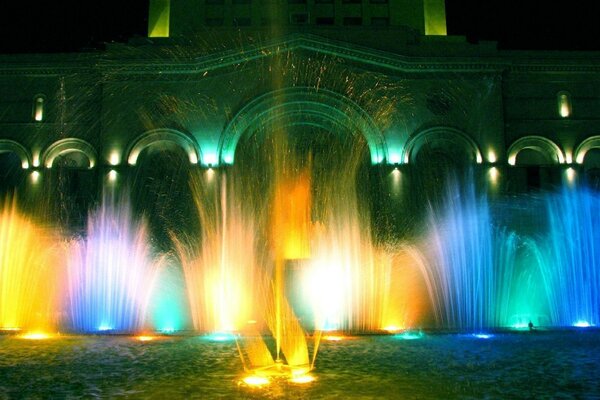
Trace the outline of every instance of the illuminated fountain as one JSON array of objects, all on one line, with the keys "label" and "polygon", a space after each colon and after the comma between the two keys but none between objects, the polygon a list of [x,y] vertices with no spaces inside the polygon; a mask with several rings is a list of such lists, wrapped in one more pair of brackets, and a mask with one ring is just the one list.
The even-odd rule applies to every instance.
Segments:
[{"label": "illuminated fountain", "polygon": [[54,331],[58,326],[59,295],[61,290],[60,284],[63,271],[57,262],[56,243],[50,232],[37,226],[34,222],[20,214],[15,199],[5,201],[0,210],[0,330]]},{"label": "illuminated fountain", "polygon": [[445,329],[475,331],[502,326],[506,324],[509,312],[505,307],[509,304],[511,288],[514,279],[515,251],[517,241],[515,235],[494,227],[487,199],[477,195],[473,184],[469,184],[463,189],[454,184],[449,184],[443,206],[438,210],[431,210],[429,229],[431,233],[427,242],[431,243],[429,273],[434,284],[430,295],[434,299],[436,318],[440,327]]},{"label": "illuminated fountain", "polygon": [[154,260],[144,224],[136,222],[132,216],[127,200],[123,198],[118,206],[109,196],[105,196],[102,206],[89,215],[86,236],[69,243],[67,264],[68,280],[68,310],[71,328],[76,331],[89,333],[102,332],[137,332],[143,329],[145,321],[148,302],[158,270],[158,262]]},{"label": "illuminated fountain", "polygon": [[549,226],[548,250],[542,270],[550,305],[552,324],[559,326],[575,326],[584,327],[598,325],[600,321],[600,193],[584,188],[563,188],[561,192],[548,196],[547,207]]}]

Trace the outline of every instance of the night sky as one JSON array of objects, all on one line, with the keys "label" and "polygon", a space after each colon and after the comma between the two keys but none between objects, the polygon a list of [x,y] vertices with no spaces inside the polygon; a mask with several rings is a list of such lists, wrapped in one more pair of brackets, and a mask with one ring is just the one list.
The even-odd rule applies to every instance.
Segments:
[{"label": "night sky", "polygon": [[[567,1],[555,0],[553,5],[549,0],[544,1],[526,0],[515,2],[511,0],[446,0],[448,27],[449,34],[464,35],[471,42],[475,43],[481,40],[499,41],[499,47],[503,49],[593,50],[600,50],[600,17],[593,6],[593,1],[571,0]],[[21,52],[47,52],[74,51],[84,48],[101,48],[103,42],[118,41],[124,42],[133,35],[146,36],[148,0],[110,0],[48,1],[37,0],[40,4],[18,0],[3,8],[0,26],[0,51],[4,53]]]}]

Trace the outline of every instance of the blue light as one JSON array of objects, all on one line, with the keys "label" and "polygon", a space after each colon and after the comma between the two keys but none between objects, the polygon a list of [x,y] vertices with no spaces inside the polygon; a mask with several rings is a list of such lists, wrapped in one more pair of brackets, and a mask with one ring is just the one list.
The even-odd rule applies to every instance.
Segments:
[{"label": "blue light", "polygon": [[478,339],[489,339],[494,337],[494,335],[485,333],[476,333],[472,334],[472,336]]},{"label": "blue light", "polygon": [[398,334],[394,335],[394,338],[402,340],[415,340],[423,338],[424,336],[423,332],[419,331],[418,332],[412,331],[405,331],[405,332]]},{"label": "blue light", "polygon": [[206,336],[206,340],[217,342],[225,342],[235,340],[235,335],[231,333],[227,332],[216,332]]}]

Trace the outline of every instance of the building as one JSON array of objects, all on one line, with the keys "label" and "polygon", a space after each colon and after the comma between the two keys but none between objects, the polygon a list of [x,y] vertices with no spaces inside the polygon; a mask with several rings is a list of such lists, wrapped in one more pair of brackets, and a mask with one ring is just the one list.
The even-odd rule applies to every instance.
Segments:
[{"label": "building", "polygon": [[446,36],[445,12],[442,0],[150,0],[149,37],[133,39],[127,44],[111,44],[105,51],[64,54],[0,55],[0,153],[4,190],[18,187],[22,198],[45,196],[57,185],[66,184],[72,197],[83,204],[98,196],[102,185],[136,169],[143,154],[153,149],[183,149],[190,164],[203,168],[224,168],[234,163],[238,141],[261,127],[279,120],[294,126],[311,125],[330,131],[345,131],[366,139],[373,169],[406,171],[420,165],[436,164],[438,157],[467,162],[492,179],[500,192],[546,188],[566,180],[589,180],[598,185],[600,166],[600,131],[597,124],[600,107],[600,53],[498,51],[493,43],[468,44],[463,38]]}]

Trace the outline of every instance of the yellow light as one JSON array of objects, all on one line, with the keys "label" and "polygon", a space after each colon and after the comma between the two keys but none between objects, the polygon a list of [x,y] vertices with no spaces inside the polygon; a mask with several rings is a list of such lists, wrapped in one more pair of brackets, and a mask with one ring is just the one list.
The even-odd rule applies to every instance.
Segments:
[{"label": "yellow light", "polygon": [[117,171],[115,170],[110,170],[108,174],[108,180],[111,182],[115,182],[117,178]]},{"label": "yellow light", "polygon": [[304,384],[309,383],[315,381],[315,377],[312,377],[314,376],[303,374],[305,375],[296,376],[291,378],[289,381],[293,383],[300,384]]},{"label": "yellow light", "polygon": [[209,168],[206,172],[207,179],[209,182],[213,180],[215,172],[213,169],[214,168]]},{"label": "yellow light", "polygon": [[32,183],[37,183],[39,180],[40,175],[39,171],[34,171],[31,173],[31,177]]},{"label": "yellow light", "polygon": [[489,178],[492,183],[496,183],[498,179],[499,175],[499,172],[497,168],[496,167],[492,167],[489,171]]},{"label": "yellow light", "polygon": [[40,161],[39,154],[37,153],[33,155],[33,166],[35,167],[39,167],[40,165]]},{"label": "yellow light", "polygon": [[579,164],[583,164],[585,157],[585,152],[581,151],[583,152],[579,152],[579,154],[577,156],[576,162]]},{"label": "yellow light", "polygon": [[483,162],[483,158],[481,154],[478,152],[476,156],[476,161],[479,165],[480,164]]},{"label": "yellow light", "polygon": [[324,340],[329,341],[341,341],[345,339],[345,337],[344,336],[332,335],[328,335],[324,337]]},{"label": "yellow light", "polygon": [[41,332],[32,332],[19,336],[21,339],[32,340],[43,340],[51,338],[51,335]]},{"label": "yellow light", "polygon": [[513,155],[509,157],[508,161],[509,165],[514,166],[516,162],[516,155]]},{"label": "yellow light", "polygon": [[148,37],[169,37],[170,32],[170,0],[151,0],[149,7],[148,30]]},{"label": "yellow light", "polygon": [[491,163],[495,163],[497,161],[497,157],[494,151],[493,150],[489,150],[488,155],[488,161]]},{"label": "yellow light", "polygon": [[565,154],[565,159],[567,164],[571,164],[573,162],[572,155],[571,151],[566,151]]},{"label": "yellow light", "polygon": [[571,114],[571,103],[569,94],[565,92],[559,92],[558,97],[558,102],[559,114],[562,118],[566,118],[570,116]]},{"label": "yellow light", "polygon": [[190,163],[196,165],[194,164],[198,164],[198,158],[195,152],[193,151],[191,151],[188,155]]},{"label": "yellow light", "polygon": [[119,152],[115,150],[116,151],[112,151],[109,157],[109,164],[115,166],[119,164],[120,160]]},{"label": "yellow light", "polygon": [[139,341],[145,342],[147,341],[151,341],[155,339],[155,337],[151,336],[150,336],[143,335],[139,336],[134,337]]},{"label": "yellow light", "polygon": [[23,161],[22,164],[22,169],[28,169],[29,167],[29,162],[27,161]]},{"label": "yellow light", "polygon": [[252,386],[259,386],[268,385],[270,382],[268,378],[261,376],[247,376],[249,377],[245,377],[242,381],[246,384]]},{"label": "yellow light", "polygon": [[575,178],[576,174],[576,172],[573,168],[569,167],[566,171],[567,178],[569,182],[573,182]]},{"label": "yellow light", "polygon": [[44,116],[44,98],[42,97],[37,97],[35,100],[34,120],[37,122],[41,122],[43,120]]},{"label": "yellow light", "polygon": [[397,326],[392,326],[387,326],[382,329],[388,332],[397,332],[401,330],[402,330],[402,328]]}]

